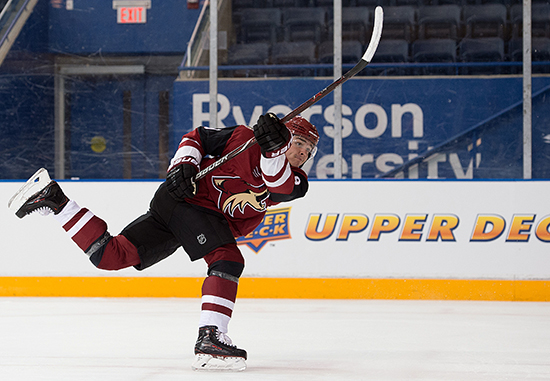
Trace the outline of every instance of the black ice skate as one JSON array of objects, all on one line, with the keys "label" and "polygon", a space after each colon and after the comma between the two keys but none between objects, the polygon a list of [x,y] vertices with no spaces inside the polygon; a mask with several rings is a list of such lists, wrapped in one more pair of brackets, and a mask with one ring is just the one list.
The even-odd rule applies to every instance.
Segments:
[{"label": "black ice skate", "polygon": [[191,367],[195,370],[226,370],[241,371],[246,369],[246,364],[247,354],[245,350],[240,349],[233,345],[230,338],[225,334],[220,332],[216,326],[207,326],[199,328],[199,335],[195,347],[195,360]]},{"label": "black ice skate", "polygon": [[19,190],[10,200],[7,207],[15,211],[16,216],[21,218],[36,211],[44,215],[51,213],[57,214],[62,210],[69,200],[56,182],[51,180],[46,170],[42,168],[33,175]]}]

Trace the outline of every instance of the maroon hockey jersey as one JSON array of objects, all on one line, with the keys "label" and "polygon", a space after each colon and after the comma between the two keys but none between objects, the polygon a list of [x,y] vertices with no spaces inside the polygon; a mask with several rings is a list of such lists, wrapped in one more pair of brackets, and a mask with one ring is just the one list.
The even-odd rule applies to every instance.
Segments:
[{"label": "maroon hockey jersey", "polygon": [[[261,155],[260,147],[256,144],[211,172],[199,181],[197,194],[186,202],[221,212],[226,218],[235,237],[244,236],[252,232],[254,228],[260,224],[266,211],[267,207],[304,196],[308,189],[307,176],[301,169],[290,166],[285,154],[272,158],[266,158]],[[183,162],[194,164],[198,170],[205,168],[220,157],[237,148],[254,136],[252,130],[244,125],[219,129],[200,127],[183,136],[177,151],[168,170]]]}]

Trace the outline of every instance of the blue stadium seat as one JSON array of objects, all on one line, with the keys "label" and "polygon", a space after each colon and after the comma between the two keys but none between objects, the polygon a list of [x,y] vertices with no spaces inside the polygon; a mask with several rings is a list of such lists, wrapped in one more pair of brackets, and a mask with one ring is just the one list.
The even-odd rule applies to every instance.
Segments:
[{"label": "blue stadium seat", "polygon": [[[545,61],[550,62],[550,38],[536,38],[532,40],[532,51],[533,61]],[[544,71],[547,72],[549,71]]]},{"label": "blue stadium seat", "polygon": [[[368,7],[350,7],[346,8],[342,8],[342,40],[355,40],[360,42],[361,44],[365,44],[370,37],[373,21],[371,15],[371,9]],[[329,36],[333,36],[333,30],[334,22],[332,13],[328,16],[330,17],[328,31]]]},{"label": "blue stadium seat", "polygon": [[381,40],[381,41],[372,62],[375,63],[405,63],[409,61],[409,44],[406,40],[400,39],[396,39],[392,40]]},{"label": "blue stadium seat", "polygon": [[[344,64],[349,63],[357,63],[361,58],[363,54],[363,46],[357,41],[342,41],[342,61]],[[326,41],[321,43],[318,49],[318,59],[319,63],[333,63],[333,56],[334,48],[333,41]]]},{"label": "blue stadium seat", "polygon": [[[357,41],[342,41],[342,64],[355,64],[359,62],[364,52],[362,44]],[[332,64],[334,61],[334,54],[333,56],[334,48],[333,41],[325,41],[318,46],[318,62]],[[330,69],[321,69],[320,75],[325,76],[333,76],[333,68]]]},{"label": "blue stadium seat", "polygon": [[420,6],[424,5],[424,4],[423,0],[391,0],[390,4],[388,5],[395,6],[412,6],[416,8],[420,7]]},{"label": "blue stadium seat", "polygon": [[[462,62],[501,62],[505,60],[504,49],[504,43],[503,39],[496,37],[488,37],[486,38],[464,38],[459,44],[459,57]],[[487,67],[470,67],[462,68],[461,73],[474,75],[502,73],[502,68],[499,66],[491,66]]]},{"label": "blue stadium seat", "polygon": [[240,9],[251,8],[264,8],[266,5],[265,1],[261,0],[232,0],[232,10],[235,11]]},{"label": "blue stadium seat", "polygon": [[[468,3],[468,1],[482,1],[480,0],[426,0],[423,5],[457,5],[462,7]],[[493,0],[496,1],[505,1],[503,0]]]},{"label": "blue stadium seat", "polygon": [[360,7],[369,7],[373,8],[379,5],[384,5],[384,0],[355,0],[355,6]]},{"label": "blue stadium seat", "polygon": [[306,7],[310,4],[309,3],[310,0],[265,0],[267,1],[269,5],[267,6],[272,7],[278,8],[297,7]]},{"label": "blue stadium seat", "polygon": [[[401,39],[384,39],[386,40],[381,40],[375,55],[372,61],[373,64],[380,63],[394,63],[396,64],[409,62],[410,58],[409,53],[409,44],[407,40]],[[395,65],[394,67],[388,68],[376,68],[367,67],[366,72],[370,75],[403,75],[410,74],[410,70],[406,69],[399,65]]]},{"label": "blue stadium seat", "polygon": [[[531,23],[532,23],[531,27],[532,37],[543,37],[550,38],[550,3],[533,3],[531,7],[532,18]],[[510,9],[510,22],[512,27],[511,38],[517,38],[522,37],[523,13],[522,4],[515,4]]]},{"label": "blue stadium seat", "polygon": [[[426,40],[417,40],[411,45],[412,55],[412,61],[419,63],[452,63],[457,61],[456,41],[452,39],[430,39]],[[420,68],[415,70],[415,74],[423,75],[432,74],[452,74],[455,72],[454,68],[427,67],[425,68]]]},{"label": "blue stadium seat", "polygon": [[457,40],[459,37],[459,33],[461,22],[461,8],[457,5],[441,5],[439,6],[428,6],[420,7],[417,12],[418,22],[418,37],[421,39],[428,39],[432,38],[443,39],[450,39]]},{"label": "blue stadium seat", "polygon": [[[518,3],[522,3],[522,0],[461,0],[463,1],[463,5],[473,5],[494,4],[500,4],[504,5],[508,8],[513,4]],[[537,1],[538,0],[533,0],[533,2]]]},{"label": "blue stadium seat", "polygon": [[[543,37],[541,38],[533,38],[531,42],[532,58],[532,62],[550,62],[550,39]],[[523,40],[520,38],[512,38],[508,44],[508,60],[515,62],[519,62],[523,61]],[[538,65],[532,66],[532,73],[550,73],[550,64],[542,66]],[[522,72],[522,67],[515,67],[512,73],[518,74]]]},{"label": "blue stadium seat", "polygon": [[462,18],[465,26],[465,37],[469,38],[488,37],[499,37],[504,39],[507,28],[507,9],[504,4],[494,4],[472,5],[463,6]]},{"label": "blue stadium seat", "polygon": [[312,41],[319,45],[326,32],[326,12],[324,8],[284,8],[282,15],[282,24],[284,32],[284,41]]},{"label": "blue stadium seat", "polygon": [[[239,44],[231,46],[228,51],[228,58],[227,65],[269,65],[270,47],[269,43],[261,43]],[[231,72],[227,71],[222,72],[226,73],[230,76],[237,77],[251,77],[262,76],[267,72],[263,70],[247,69],[249,70],[242,69],[244,70],[235,70]]]},{"label": "blue stadium seat", "polygon": [[403,39],[409,42],[409,43],[416,39],[417,28],[416,21],[416,8],[411,6],[391,6],[384,8],[384,22],[382,38],[391,40],[394,39]]},{"label": "blue stadium seat", "polygon": [[[282,41],[284,42],[276,43],[272,48],[272,56],[271,60],[273,64],[280,65],[287,65],[314,64],[317,62],[316,49],[316,44],[312,41],[298,41],[294,42]],[[304,68],[292,68],[290,69],[277,69],[273,71],[273,75],[278,76],[312,76],[314,72],[314,69]]]},{"label": "blue stadium seat", "polygon": [[281,25],[281,11],[276,8],[260,8],[258,9],[244,9],[241,13],[241,22],[240,26],[241,30],[240,36],[240,40],[245,43],[258,42],[266,42],[272,44],[278,42]]},{"label": "blue stadium seat", "polygon": [[[313,5],[317,7],[333,8],[334,0],[313,0]],[[357,6],[356,0],[342,0],[342,6],[344,7]],[[380,0],[364,0],[370,2],[376,2],[376,3]],[[373,3],[371,6],[378,5]]]}]

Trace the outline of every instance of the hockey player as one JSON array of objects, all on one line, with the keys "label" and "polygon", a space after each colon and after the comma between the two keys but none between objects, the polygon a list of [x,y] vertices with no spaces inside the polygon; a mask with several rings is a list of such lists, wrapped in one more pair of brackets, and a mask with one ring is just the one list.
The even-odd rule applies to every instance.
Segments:
[{"label": "hockey player", "polygon": [[[169,256],[181,246],[193,261],[203,258],[209,268],[203,284],[198,338],[195,345],[195,359],[193,369],[218,369],[245,370],[247,353],[233,345],[227,334],[237,292],[238,281],[244,269],[244,260],[234,237],[247,236],[262,220],[268,206],[305,196],[308,189],[307,175],[300,168],[315,152],[319,137],[316,128],[302,117],[294,117],[285,126],[276,115],[269,113],[260,117],[252,130],[244,125],[220,129],[200,127],[184,135],[167,171],[167,176],[154,195],[148,212],[130,223],[119,235],[113,236],[108,232],[106,222],[68,198],[55,181],[51,181],[45,169],[39,170],[14,196],[9,204],[19,218],[35,212],[53,215],[72,239],[88,256],[91,262],[100,269],[116,270],[132,266],[141,271]],[[192,179],[199,170],[254,137],[258,143],[210,173],[196,183]]]}]

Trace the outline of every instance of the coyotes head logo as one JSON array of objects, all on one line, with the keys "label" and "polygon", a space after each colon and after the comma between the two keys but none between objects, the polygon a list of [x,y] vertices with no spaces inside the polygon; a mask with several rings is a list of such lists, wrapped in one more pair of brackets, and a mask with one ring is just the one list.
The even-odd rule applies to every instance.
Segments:
[{"label": "coyotes head logo", "polygon": [[[215,189],[219,191],[218,206],[223,212],[233,217],[236,209],[242,214],[245,214],[245,209],[247,205],[257,212],[262,212],[266,210],[266,205],[265,201],[269,196],[269,192],[264,185],[257,187],[247,183],[238,177],[213,177],[212,182]],[[250,189],[251,188],[256,188],[257,192]]]}]

